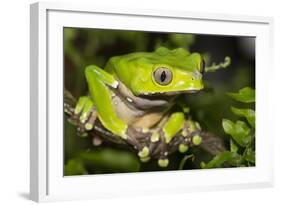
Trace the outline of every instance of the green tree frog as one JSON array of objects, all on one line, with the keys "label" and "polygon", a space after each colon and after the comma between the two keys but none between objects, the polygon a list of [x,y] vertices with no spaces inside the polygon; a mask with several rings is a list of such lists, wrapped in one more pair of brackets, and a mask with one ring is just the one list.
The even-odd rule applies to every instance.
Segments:
[{"label": "green tree frog", "polygon": [[[150,133],[149,137],[152,145],[148,146],[140,143],[135,147],[138,151],[138,155],[143,162],[148,161],[152,153],[156,150],[160,150],[160,155],[158,161],[159,166],[164,167],[168,166],[169,161],[167,157],[168,153],[166,147],[173,142],[173,138],[179,133],[186,138],[188,134],[200,128],[199,124],[191,120],[186,117],[187,107],[178,100],[178,96],[182,94],[198,92],[204,88],[202,77],[205,65],[203,58],[199,53],[190,53],[183,48],[179,48],[171,50],[164,47],[160,47],[153,52],[138,52],[120,56],[111,57],[106,65],[104,69],[94,65],[86,66],[85,74],[89,90],[89,96],[80,97],[75,108],[75,114],[79,116],[80,121],[87,132],[92,129],[97,118],[105,128],[125,141],[139,141],[135,132]],[[200,135],[193,135],[193,137],[185,140],[197,145],[201,142]],[[188,149],[187,143],[180,143],[178,146],[179,151],[184,152]],[[182,109],[179,110],[173,109],[177,103]],[[156,143],[163,140],[161,144]]]}]

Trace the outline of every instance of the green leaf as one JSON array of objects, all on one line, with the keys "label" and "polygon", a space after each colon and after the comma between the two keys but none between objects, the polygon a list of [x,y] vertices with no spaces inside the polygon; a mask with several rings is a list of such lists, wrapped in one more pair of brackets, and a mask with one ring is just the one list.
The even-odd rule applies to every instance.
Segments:
[{"label": "green leaf", "polygon": [[238,101],[246,103],[250,103],[255,102],[255,90],[249,87],[245,87],[245,88],[240,89],[238,93],[234,93],[228,92],[227,95],[228,95],[232,98]]},{"label": "green leaf", "polygon": [[251,138],[250,134],[251,130],[247,125],[246,123],[242,121],[238,121],[235,123],[230,120],[226,119],[223,119],[222,124],[224,131],[228,134],[232,136],[232,137],[240,146],[245,147],[250,143],[251,139]]},{"label": "green leaf", "polygon": [[255,111],[251,109],[243,109],[232,107],[231,106],[231,111],[238,116],[243,117],[245,117],[249,123],[254,129],[255,127]]},{"label": "green leaf", "polygon": [[64,167],[64,173],[66,176],[79,175],[83,175],[88,174],[86,169],[85,169],[83,164],[81,160],[77,159],[70,159]]},{"label": "green leaf", "polygon": [[246,160],[252,163],[255,163],[255,151],[251,148],[247,148],[245,151],[244,156],[245,160]]},{"label": "green leaf", "polygon": [[173,34],[169,35],[170,40],[176,45],[182,47],[188,47],[194,43],[195,41],[195,36],[191,34]]},{"label": "green leaf", "polygon": [[97,171],[110,172],[110,173],[115,172],[138,172],[140,167],[140,163],[138,157],[134,154],[130,152],[126,151],[107,148],[103,148],[103,149],[94,150],[80,153],[79,158],[83,161],[85,165],[90,166],[91,166],[93,170]]},{"label": "green leaf", "polygon": [[237,153],[238,149],[238,145],[233,141],[235,140],[230,139],[230,151],[236,153]]},{"label": "green leaf", "polygon": [[201,167],[204,168],[215,168],[220,167],[226,162],[230,164],[232,166],[240,166],[240,163],[241,165],[243,159],[242,159],[241,155],[238,154],[233,152],[232,152],[227,151],[223,152],[214,157],[213,159],[206,164],[203,162],[201,163]]},{"label": "green leaf", "polygon": [[184,156],[180,162],[180,164],[178,170],[183,170],[185,164],[187,160],[191,158],[193,161],[194,159],[194,155],[192,154],[190,155],[188,155]]}]

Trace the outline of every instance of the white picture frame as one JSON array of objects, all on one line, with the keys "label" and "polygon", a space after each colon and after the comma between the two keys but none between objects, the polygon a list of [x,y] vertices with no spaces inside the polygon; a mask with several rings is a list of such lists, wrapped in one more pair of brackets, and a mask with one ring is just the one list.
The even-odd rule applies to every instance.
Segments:
[{"label": "white picture frame", "polygon": [[[157,193],[169,193],[193,191],[214,190],[240,188],[263,187],[273,186],[273,163],[272,159],[273,141],[273,136],[270,123],[272,118],[271,113],[266,110],[270,106],[270,92],[267,92],[271,85],[269,81],[272,72],[267,72],[267,69],[272,69],[271,61],[273,19],[268,17],[239,16],[233,15],[188,12],[106,8],[98,8],[94,5],[73,4],[65,3],[43,3],[31,4],[30,27],[30,75],[31,79],[30,88],[31,115],[30,154],[30,198],[35,201],[71,200],[76,199],[92,199],[102,197],[127,196],[132,195]],[[62,27],[109,28],[114,29],[176,32],[187,33],[214,34],[248,36],[256,36],[256,110],[257,114],[256,125],[256,166],[251,168],[219,169],[137,173],[64,177],[63,173],[63,94],[63,72]],[[189,183],[182,183],[183,179]]]}]

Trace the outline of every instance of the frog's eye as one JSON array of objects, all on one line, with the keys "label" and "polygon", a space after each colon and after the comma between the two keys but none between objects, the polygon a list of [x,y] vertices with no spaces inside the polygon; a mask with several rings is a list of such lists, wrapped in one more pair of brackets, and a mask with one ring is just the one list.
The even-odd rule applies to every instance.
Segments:
[{"label": "frog's eye", "polygon": [[168,85],[172,80],[172,73],[168,68],[162,67],[158,67],[160,68],[157,68],[154,72],[153,76],[156,82],[161,85]]},{"label": "frog's eye", "polygon": [[200,72],[203,73],[205,72],[205,62],[203,58],[200,63]]}]

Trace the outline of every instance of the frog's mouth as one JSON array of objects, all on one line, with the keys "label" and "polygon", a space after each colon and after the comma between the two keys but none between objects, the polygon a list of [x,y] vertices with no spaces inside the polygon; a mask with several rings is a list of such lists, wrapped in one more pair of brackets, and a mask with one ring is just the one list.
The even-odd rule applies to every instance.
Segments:
[{"label": "frog's mouth", "polygon": [[169,104],[173,103],[174,99],[180,94],[195,93],[199,92],[201,89],[180,90],[180,91],[160,92],[147,92],[139,93],[138,95],[134,95],[123,83],[119,82],[119,84],[117,88],[119,92],[115,94],[117,94],[121,96],[130,105],[132,105],[137,108],[144,109],[149,109],[153,107],[158,107],[169,106]]},{"label": "frog's mouth", "polygon": [[152,102],[156,101],[160,101],[168,103],[168,102],[172,103],[179,95],[186,94],[194,94],[199,92],[202,90],[181,90],[183,91],[179,91],[161,92],[155,92],[141,93],[137,96],[140,98],[148,100]]},{"label": "frog's mouth", "polygon": [[129,105],[133,105],[134,107],[142,109],[149,109],[153,107],[158,107],[167,106],[169,105],[171,101],[171,96],[169,99],[169,97],[162,94],[163,95],[158,95],[162,97],[156,97],[156,94],[153,99],[150,99],[149,95],[143,95],[143,97],[140,95],[134,95],[123,83],[119,82],[119,84],[117,88],[119,92],[117,94],[121,96],[122,96],[123,99],[126,99],[127,103],[129,103]]},{"label": "frog's mouth", "polygon": [[194,89],[192,90],[186,90],[176,91],[160,92],[147,92],[141,93],[140,92],[139,97],[150,98],[150,97],[154,98],[159,97],[159,98],[164,97],[164,99],[167,95],[169,97],[178,95],[183,94],[188,94],[197,93],[201,91],[201,89]]}]

